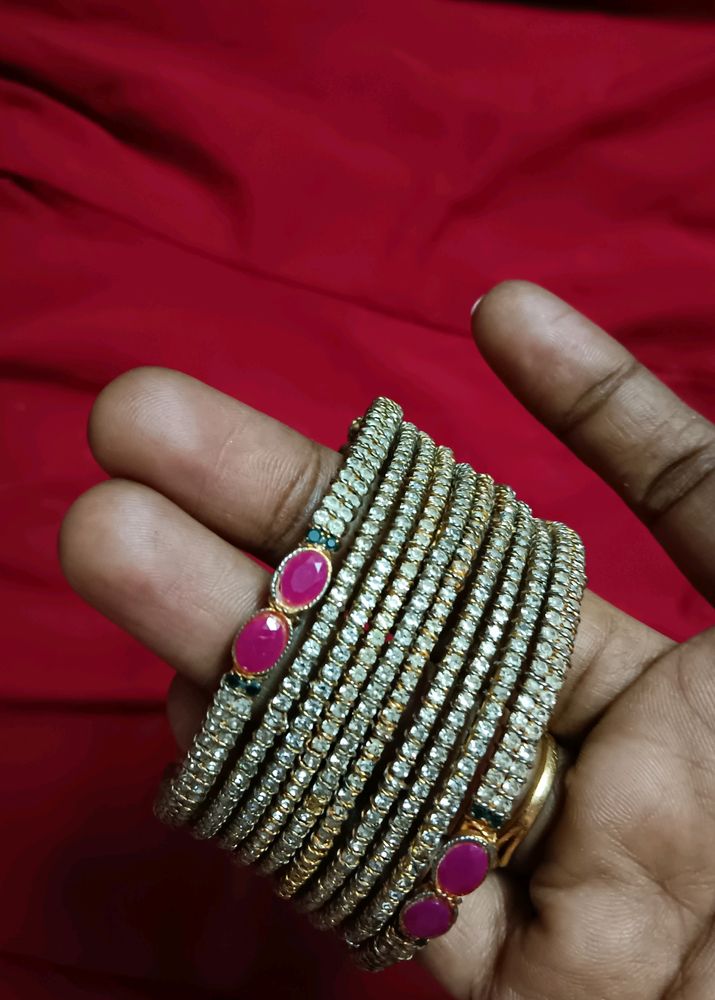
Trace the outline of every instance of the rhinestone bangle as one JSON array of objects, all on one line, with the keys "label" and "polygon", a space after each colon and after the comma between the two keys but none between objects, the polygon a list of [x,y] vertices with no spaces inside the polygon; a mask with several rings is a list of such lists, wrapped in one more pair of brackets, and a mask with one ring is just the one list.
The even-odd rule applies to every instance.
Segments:
[{"label": "rhinestone bangle", "polygon": [[[359,699],[360,707],[370,707],[374,697],[382,697],[390,678],[394,673],[397,647],[393,641],[379,663],[379,652],[392,628],[404,598],[401,588],[397,586],[403,565],[411,565],[418,573],[431,545],[447,502],[455,467],[451,451],[438,449],[435,463],[434,480],[427,495],[427,501],[400,561],[392,560],[390,570],[398,573],[381,599],[381,610],[362,625],[370,627],[363,635],[363,642],[348,670],[346,678],[333,696],[329,705],[324,702],[316,708],[326,713],[318,723],[316,736],[311,739],[298,767],[292,771],[286,788],[280,791],[267,820],[239,852],[240,859],[247,863],[257,860],[292,815],[310,779],[339,736],[353,704]],[[361,686],[369,676],[369,682],[363,691]],[[367,662],[361,655],[367,651]],[[241,823],[246,818],[242,811]],[[307,754],[314,755],[306,760]]]},{"label": "rhinestone bangle", "polygon": [[[269,765],[258,779],[256,786],[223,832],[221,845],[231,850],[249,835],[272,801],[295,759],[301,753],[334,689],[348,668],[354,683],[362,683],[377,655],[370,656],[370,647],[361,650],[355,663],[350,664],[352,654],[364,633],[364,627],[388,581],[393,565],[409,535],[408,529],[416,520],[430,481],[436,450],[434,444],[424,435],[420,435],[416,459],[386,535],[382,542],[377,535],[369,547],[358,551],[360,570],[353,565],[354,547],[345,560],[355,574],[369,567],[351,604],[343,600],[342,625],[337,616],[333,623],[339,629],[334,637],[328,630],[311,648],[312,664],[317,670],[300,705],[299,712],[289,722],[286,714],[272,728],[272,739],[263,752],[264,757],[276,737],[282,739]],[[245,781],[246,765],[245,752],[236,764],[235,774],[247,790],[250,781]],[[373,549],[379,544],[377,558],[372,560]]]},{"label": "rhinestone bangle", "polygon": [[[536,623],[536,616],[531,612],[540,605],[548,578],[548,562],[551,546],[549,533],[541,522],[536,522],[523,590],[516,617],[511,625],[504,654],[499,657],[490,681],[488,693],[480,708],[479,719],[469,740],[450,768],[447,778],[443,781],[435,804],[418,826],[405,849],[401,838],[392,837],[393,830],[385,839],[391,844],[396,839],[396,848],[403,847],[403,855],[377,893],[357,916],[340,929],[347,941],[354,946],[377,933],[401,906],[428,869],[433,852],[455,823],[478,765],[489,749],[511,691],[504,681],[506,671],[520,669]],[[459,767],[466,753],[472,758],[465,766]]]},{"label": "rhinestone bangle", "polygon": [[[352,768],[309,841],[287,870],[282,873],[277,888],[279,895],[292,896],[301,889],[326,857],[351,816],[351,811],[394,734],[396,722],[403,717],[409,699],[433,653],[430,633],[439,635],[441,625],[428,622],[423,628],[427,635],[418,637],[407,659],[405,679],[401,679]],[[404,742],[382,776],[377,792],[372,795],[367,811],[372,823],[380,816],[384,816],[400,790],[404,787],[412,766],[422,750],[437,719],[440,706],[456,674],[455,665],[461,659],[455,654],[449,655],[450,648],[435,666],[417,718],[410,721]],[[481,476],[465,533],[455,551],[451,568],[457,592],[461,589],[475,562],[486,533],[494,505],[495,487],[491,477]],[[444,593],[444,580],[442,591],[433,605],[432,614],[438,609],[447,614],[452,610],[451,592]],[[307,903],[303,899],[301,908],[315,908],[321,898],[314,885]],[[359,817],[354,817],[348,847],[359,824]],[[459,624],[467,624],[466,610]],[[320,889],[325,892],[326,882],[323,876]],[[364,853],[362,849],[356,853],[359,859]],[[344,856],[344,848],[337,853]]]},{"label": "rhinestone bangle", "polygon": [[474,819],[487,821],[494,830],[501,829],[511,814],[515,801],[526,785],[529,771],[534,765],[542,738],[563,682],[570,657],[579,617],[579,608],[584,585],[583,545],[572,530],[561,524],[550,525],[555,544],[554,567],[535,650],[499,741],[499,748],[493,756],[476,792],[471,812]]},{"label": "rhinestone bangle", "polygon": [[[512,544],[505,565],[499,589],[471,655],[467,680],[467,694],[476,691],[474,700],[463,699],[453,707],[438,734],[435,745],[426,756],[410,789],[409,803],[396,810],[389,826],[368,854],[367,859],[316,921],[321,926],[332,926],[343,921],[354,912],[379,880],[383,879],[391,863],[404,847],[421,805],[441,787],[441,798],[448,796],[453,802],[455,811],[460,806],[479,763],[490,743],[480,734],[473,734],[453,768],[453,780],[459,783],[460,794],[451,794],[443,769],[451,759],[454,745],[463,737],[464,729],[470,723],[479,704],[479,695],[510,622],[510,617],[519,594],[535,523],[526,505],[519,502],[517,523]],[[424,835],[434,840],[434,836],[430,833]]]},{"label": "rhinestone bangle", "polygon": [[[575,533],[561,524],[548,525],[555,542],[554,557],[549,589],[539,616],[540,623],[531,660],[501,736],[499,746],[479,784],[471,812],[476,819],[467,818],[460,832],[469,836],[457,836],[439,848],[432,862],[434,886],[426,891],[422,890],[403,906],[401,917],[390,929],[390,941],[399,943],[399,948],[389,946],[385,930],[362,945],[357,955],[359,964],[372,968],[380,968],[402,958],[407,958],[426,942],[410,936],[404,915],[411,905],[442,907],[442,924],[435,924],[441,934],[455,919],[461,896],[477,888],[489,867],[495,863],[497,845],[502,863],[509,859],[509,838],[500,836],[524,793],[530,773],[540,752],[546,724],[572,650],[578,621],[578,609],[585,581],[583,547]],[[464,858],[451,868],[463,879],[461,884],[446,887],[439,882],[440,865],[449,865],[449,856],[468,844],[474,849],[479,842],[490,855],[487,862],[472,862],[472,880],[463,881],[469,874]],[[553,683],[543,683],[548,676]],[[436,909],[429,919],[435,920]]]},{"label": "rhinestone bangle", "polygon": [[[433,683],[425,693],[418,713],[408,730],[402,745],[386,769],[367,806],[356,820],[347,840],[325,872],[298,901],[300,908],[310,911],[324,905],[361,862],[380,828],[399,798],[399,809],[416,816],[420,804],[429,794],[432,785],[421,772],[414,780],[409,775],[429,739],[433,739],[439,717],[469,656],[469,652],[491,596],[515,527],[517,506],[512,492],[508,487],[497,487],[492,521],[478,561],[479,576],[474,578],[467,591],[462,612],[440,662],[436,667]],[[483,661],[474,657],[453,701],[466,714],[476,702],[481,686],[481,672],[474,668]],[[462,543],[466,558],[471,558],[470,545],[477,545],[485,527],[486,510],[477,508],[474,538]],[[334,924],[342,915],[336,910],[332,921],[325,910],[317,915],[316,922],[323,926]],[[445,761],[450,745],[446,725],[437,731],[440,740],[446,742]],[[433,754],[441,760],[442,749],[433,743],[429,755],[429,766],[434,766]],[[401,798],[410,781],[409,796]]]},{"label": "rhinestone bangle", "polygon": [[410,468],[419,434],[412,424],[404,424],[398,438],[397,447],[371,505],[346,556],[334,577],[330,588],[281,681],[277,690],[270,700],[257,727],[214,798],[199,818],[193,830],[194,835],[201,838],[212,837],[220,830],[249,786],[276,737],[289,729],[289,714],[311,676],[320,658],[323,646],[344,610],[351,594],[358,582],[363,567],[391,516]]},{"label": "rhinestone bangle", "polygon": [[577,535],[559,523],[537,520],[511,490],[455,461],[450,451],[402,420],[397,405],[381,398],[351,428],[344,462],[310,522],[304,543],[286,557],[273,574],[269,602],[243,626],[232,646],[233,669],[220,680],[214,700],[178,774],[165,785],[156,812],[174,825],[189,822],[196,837],[214,837],[238,859],[275,874],[279,895],[293,898],[318,926],[337,928],[362,967],[376,969],[405,958],[453,924],[461,897],[477,887],[492,867],[508,863],[549,790],[556,749],[545,732],[573,649],[585,579],[583,547]]},{"label": "rhinestone bangle", "polygon": [[[222,678],[204,722],[178,771],[163,783],[155,804],[155,812],[160,819],[174,825],[186,824],[200,808],[222,772],[237,741],[252,713],[254,700],[261,692],[262,682],[258,677],[283,660],[290,638],[291,627],[289,615],[304,610],[300,605],[292,606],[287,598],[278,607],[259,611],[244,625],[233,645],[235,669]],[[389,455],[401,423],[402,409],[390,400],[380,397],[373,402],[350,438],[341,468],[312,517],[306,536],[307,545],[300,548],[284,561],[274,575],[272,589],[275,600],[279,588],[290,578],[290,560],[315,559],[320,587],[312,596],[317,600],[325,589],[330,575],[329,552],[335,549]],[[260,668],[246,671],[236,659],[236,650],[248,650],[251,636],[254,641],[254,656],[249,666]],[[257,647],[268,647],[268,659],[264,652],[255,657]]]},{"label": "rhinestone bangle", "polygon": [[[310,808],[297,811],[262,866],[265,871],[273,871],[291,861],[321,817],[333,832],[334,839],[394,734],[421,679],[434,680],[429,675],[429,658],[436,639],[441,634],[471,565],[458,550],[464,540],[479,484],[478,478],[470,466],[458,466],[454,493],[436,541],[402,613],[389,646],[391,658],[386,676],[373,679],[353,714],[338,743],[324,763],[310,791]],[[488,479],[489,493],[493,496],[493,482]]]}]

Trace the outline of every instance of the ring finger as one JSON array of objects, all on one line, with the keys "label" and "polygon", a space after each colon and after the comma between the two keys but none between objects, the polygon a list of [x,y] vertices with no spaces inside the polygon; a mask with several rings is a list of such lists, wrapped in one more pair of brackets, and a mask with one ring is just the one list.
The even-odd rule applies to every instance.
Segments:
[{"label": "ring finger", "polygon": [[196,685],[211,688],[222,665],[228,666],[228,646],[238,624],[251,614],[265,589],[268,571],[200,523],[166,497],[145,485],[117,478],[94,487],[77,500],[65,518],[60,538],[60,557],[66,577],[75,590],[108,618],[125,629]]}]

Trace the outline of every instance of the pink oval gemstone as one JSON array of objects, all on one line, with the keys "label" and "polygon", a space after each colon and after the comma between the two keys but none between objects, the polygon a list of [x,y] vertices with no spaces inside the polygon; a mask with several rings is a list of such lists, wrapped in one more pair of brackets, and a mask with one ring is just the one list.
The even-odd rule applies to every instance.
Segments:
[{"label": "pink oval gemstone", "polygon": [[449,930],[456,916],[456,912],[449,902],[435,895],[429,894],[420,897],[406,904],[401,911],[401,924],[405,933],[411,937],[429,939],[441,936]]},{"label": "pink oval gemstone", "polygon": [[489,869],[489,856],[485,848],[475,840],[462,840],[454,843],[447,848],[437,866],[436,879],[438,887],[451,895],[462,896],[474,891],[484,880]]},{"label": "pink oval gemstone", "polygon": [[330,576],[331,565],[327,555],[315,549],[305,548],[297,551],[287,559],[280,572],[275,591],[280,602],[291,610],[299,610],[308,606],[318,599],[326,589]]},{"label": "pink oval gemstone", "polygon": [[233,646],[233,656],[236,666],[242,671],[249,674],[261,674],[272,668],[281,657],[287,645],[290,633],[290,627],[287,620],[283,614],[269,610],[262,610],[255,614],[243,627],[236,636]]}]

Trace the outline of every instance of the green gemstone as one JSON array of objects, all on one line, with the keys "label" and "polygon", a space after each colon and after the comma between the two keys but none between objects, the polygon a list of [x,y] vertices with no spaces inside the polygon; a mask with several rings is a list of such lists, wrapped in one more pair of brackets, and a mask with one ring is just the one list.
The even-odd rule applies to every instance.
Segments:
[{"label": "green gemstone", "polygon": [[475,801],[472,806],[471,813],[474,819],[483,821],[488,823],[491,828],[498,831],[504,822],[504,818],[486,807]]},{"label": "green gemstone", "polygon": [[319,529],[313,528],[308,531],[307,536],[307,541],[314,544],[320,544],[322,540],[322,534]]},{"label": "green gemstone", "polygon": [[230,671],[227,675],[226,682],[233,690],[240,690],[252,697],[259,693],[262,687],[261,682],[255,679],[245,677],[234,671]]}]

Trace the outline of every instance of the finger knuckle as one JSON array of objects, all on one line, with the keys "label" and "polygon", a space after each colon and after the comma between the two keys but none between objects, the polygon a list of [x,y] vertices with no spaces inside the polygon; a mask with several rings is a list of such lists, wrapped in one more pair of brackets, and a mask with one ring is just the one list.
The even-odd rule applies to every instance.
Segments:
[{"label": "finger knuckle", "polygon": [[559,430],[564,435],[571,435],[579,428],[604,411],[624,385],[639,376],[643,370],[639,362],[629,354],[599,379],[593,382],[583,391],[579,393],[574,401],[564,410],[559,422]]},{"label": "finger knuckle", "polygon": [[712,487],[715,468],[715,438],[711,433],[704,437],[700,432],[692,443],[685,444],[675,457],[660,465],[649,479],[637,501],[639,512],[644,519],[652,523],[670,512],[688,496],[700,489],[704,489],[708,484]]}]

